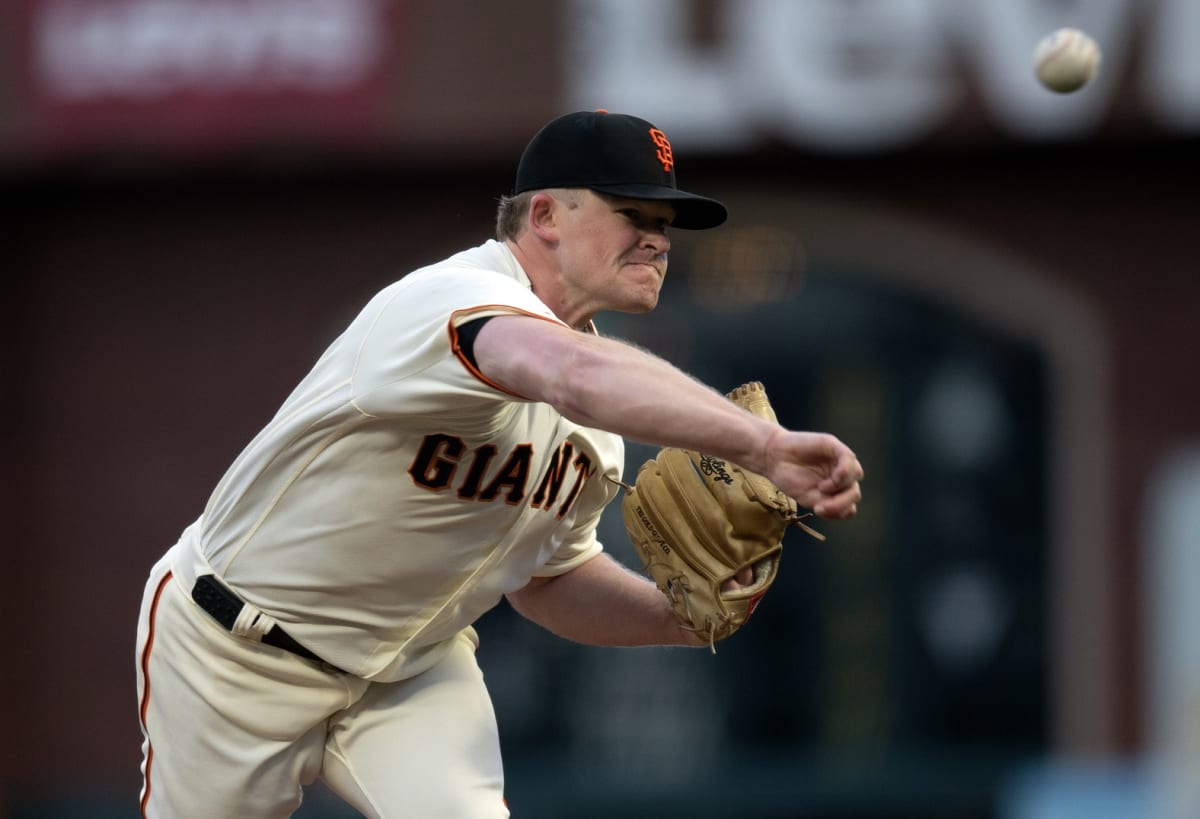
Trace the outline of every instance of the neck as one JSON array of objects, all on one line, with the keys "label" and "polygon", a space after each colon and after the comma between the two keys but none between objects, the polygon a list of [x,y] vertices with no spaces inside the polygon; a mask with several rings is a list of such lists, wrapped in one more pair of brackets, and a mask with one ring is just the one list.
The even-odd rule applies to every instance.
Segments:
[{"label": "neck", "polygon": [[584,305],[573,300],[563,282],[551,257],[539,246],[522,238],[516,240],[508,239],[505,243],[531,281],[533,291],[553,312],[556,316],[570,327],[581,330],[587,330],[595,312],[587,309]]}]

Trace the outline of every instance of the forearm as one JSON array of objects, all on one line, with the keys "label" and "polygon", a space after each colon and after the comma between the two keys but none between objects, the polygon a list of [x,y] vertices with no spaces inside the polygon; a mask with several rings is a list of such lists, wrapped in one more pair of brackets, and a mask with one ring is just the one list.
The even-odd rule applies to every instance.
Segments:
[{"label": "forearm", "polygon": [[576,350],[576,360],[564,368],[557,382],[563,392],[555,397],[562,413],[578,423],[606,429],[622,428],[619,433],[633,440],[699,450],[761,471],[767,440],[777,429],[775,425],[746,413],[718,392],[687,375],[668,362],[641,350],[605,339],[591,338]]},{"label": "forearm", "polygon": [[[522,395],[552,405],[567,418],[582,425],[604,429],[641,442],[700,450],[761,472],[765,467],[765,450],[768,440],[780,427],[741,410],[716,391],[690,377],[665,360],[631,346],[616,341],[580,334],[544,322],[496,319],[480,334],[491,333],[497,348],[508,351],[502,355],[491,355],[480,347],[480,365],[490,375]],[[512,355],[512,349],[522,349],[522,355]]]},{"label": "forearm", "polygon": [[647,579],[634,573],[605,554],[601,554],[566,574],[531,583],[525,588],[508,596],[509,602],[520,614],[557,635],[584,644],[602,646],[687,645],[696,646],[703,644],[695,636],[681,629],[664,595]]}]

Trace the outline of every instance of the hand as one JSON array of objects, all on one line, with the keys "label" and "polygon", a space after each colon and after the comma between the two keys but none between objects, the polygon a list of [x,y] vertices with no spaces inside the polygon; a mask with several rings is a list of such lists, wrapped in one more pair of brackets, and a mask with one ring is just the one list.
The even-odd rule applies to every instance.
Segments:
[{"label": "hand", "polygon": [[864,477],[864,471],[853,451],[834,436],[827,434],[781,430],[768,439],[765,454],[766,461],[769,465],[766,475],[777,486],[801,505],[813,511],[817,516],[828,519],[843,519],[856,515],[858,502],[862,497],[859,482]]},{"label": "hand", "polygon": [[743,588],[746,588],[754,584],[754,573],[753,568],[748,566],[740,570],[735,576],[728,579],[721,586],[723,592],[735,592]]}]

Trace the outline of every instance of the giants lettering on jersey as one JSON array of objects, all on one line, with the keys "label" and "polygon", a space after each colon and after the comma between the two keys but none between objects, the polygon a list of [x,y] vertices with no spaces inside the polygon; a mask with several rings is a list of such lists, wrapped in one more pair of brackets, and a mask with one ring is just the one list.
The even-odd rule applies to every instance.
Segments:
[{"label": "giants lettering on jersey", "polygon": [[[442,491],[455,486],[458,498],[490,502],[502,497],[508,505],[518,505],[527,498],[533,448],[532,444],[518,444],[501,459],[495,444],[484,444],[470,450],[460,437],[443,434],[431,434],[425,436],[408,471],[417,485],[433,491]],[[564,441],[551,457],[548,466],[529,499],[530,506],[548,511],[556,507],[555,516],[561,520],[573,506],[587,480],[595,470],[588,453],[576,452],[572,442]],[[559,498],[571,468],[575,471],[574,482],[559,504]],[[465,472],[459,477],[459,467],[465,465]]]}]

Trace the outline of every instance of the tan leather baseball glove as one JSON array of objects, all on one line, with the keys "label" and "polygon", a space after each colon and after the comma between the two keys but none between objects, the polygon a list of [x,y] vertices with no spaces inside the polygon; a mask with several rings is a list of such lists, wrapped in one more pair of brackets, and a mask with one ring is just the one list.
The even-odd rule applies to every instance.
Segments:
[{"label": "tan leather baseball glove", "polygon": [[[734,464],[694,451],[664,447],[655,458],[644,463],[622,500],[622,515],[627,530],[644,563],[644,568],[670,602],[683,628],[705,635],[715,653],[715,643],[731,635],[746,622],[777,576],[785,530],[794,523],[822,541],[824,536],[803,524],[795,502],[764,477],[744,470]],[[751,382],[732,391],[727,397],[750,412],[773,421],[777,419],[761,382]],[[746,567],[752,568],[753,582],[740,588],[724,591],[723,586]]]}]

